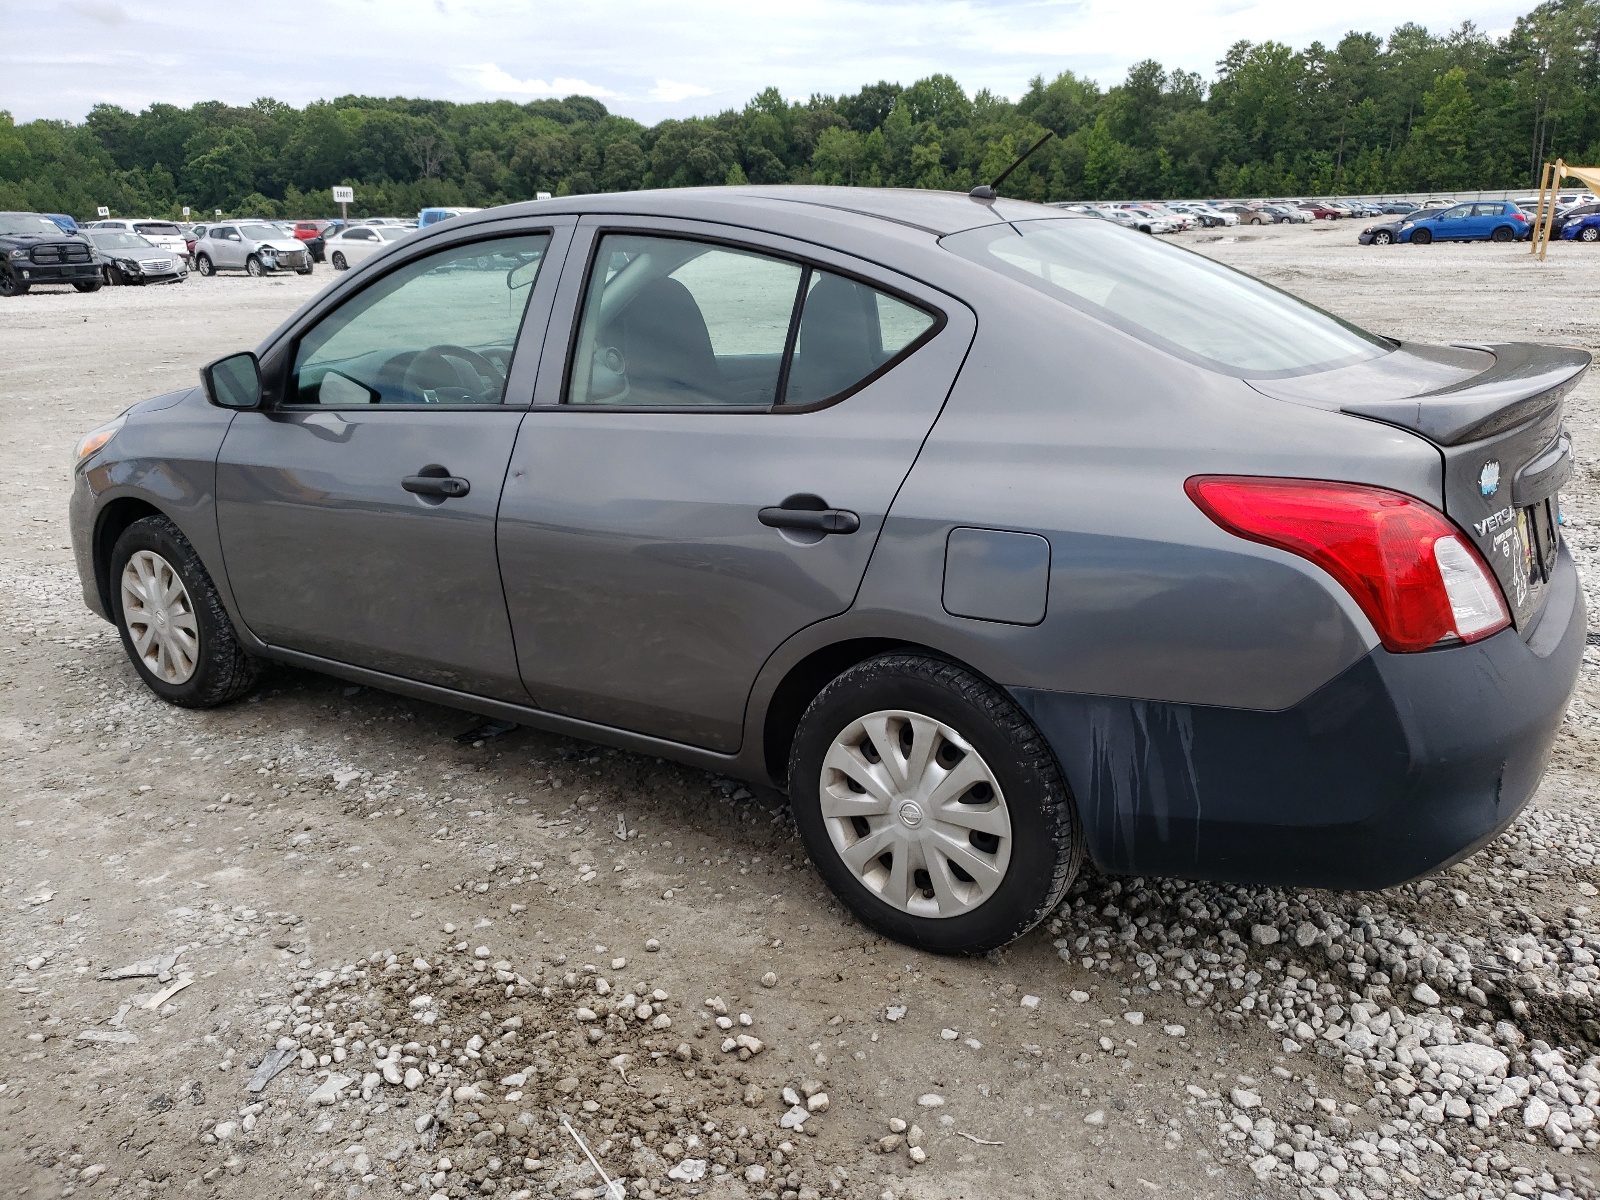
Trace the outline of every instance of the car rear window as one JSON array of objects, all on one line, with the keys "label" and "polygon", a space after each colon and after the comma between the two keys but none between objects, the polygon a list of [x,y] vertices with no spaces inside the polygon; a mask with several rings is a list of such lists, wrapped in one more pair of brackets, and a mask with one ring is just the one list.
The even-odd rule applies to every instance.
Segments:
[{"label": "car rear window", "polygon": [[943,238],[942,244],[956,253],[1111,324],[1151,344],[1206,367],[1242,377],[1282,377],[1334,368],[1387,353],[1393,345],[1266,283],[1202,256],[1101,221],[1064,218],[984,226]]},{"label": "car rear window", "polygon": [[142,235],[153,236],[182,236],[181,230],[175,223],[155,222],[141,222],[133,225],[134,231]]}]

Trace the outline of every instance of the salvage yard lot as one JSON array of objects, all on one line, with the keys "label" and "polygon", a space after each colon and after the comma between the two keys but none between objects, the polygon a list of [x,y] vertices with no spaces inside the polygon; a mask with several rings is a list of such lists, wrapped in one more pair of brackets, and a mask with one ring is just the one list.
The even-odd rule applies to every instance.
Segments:
[{"label": "salvage yard lot", "polygon": [[[1542,792],[1507,835],[1440,877],[1378,894],[1305,893],[1102,877],[1087,871],[1057,915],[1022,942],[982,960],[937,959],[876,938],[842,912],[809,867],[780,797],[656,760],[523,730],[462,743],[475,718],[302,672],[276,668],[247,702],[202,714],[163,706],[140,685],[111,630],[83,609],[65,538],[71,446],[133,400],[193,383],[200,363],[255,342],[332,278],[196,278],[174,287],[37,293],[0,305],[0,433],[12,486],[0,543],[0,772],[0,1172],[10,1196],[588,1196],[599,1180],[560,1121],[569,1117],[628,1195],[935,1197],[1168,1195],[1361,1197],[1594,1193],[1600,1129],[1600,864],[1600,652],[1592,648]],[[1360,248],[1351,222],[1176,237],[1380,333],[1434,342],[1550,341],[1600,349],[1596,250],[1557,243],[1541,266],[1519,245]],[[1565,498],[1569,542],[1586,573],[1600,546],[1600,379],[1589,377],[1569,408],[1580,468]]]}]

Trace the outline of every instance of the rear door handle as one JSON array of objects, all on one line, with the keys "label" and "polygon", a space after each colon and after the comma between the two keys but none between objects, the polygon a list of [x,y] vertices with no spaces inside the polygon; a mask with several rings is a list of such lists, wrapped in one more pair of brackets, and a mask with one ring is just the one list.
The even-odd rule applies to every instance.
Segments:
[{"label": "rear door handle", "polygon": [[764,507],[757,512],[760,523],[771,528],[808,531],[826,534],[848,534],[856,532],[860,527],[860,517],[852,511],[828,507],[820,497],[804,494],[789,497],[780,506]]},{"label": "rear door handle", "polygon": [[464,478],[451,476],[425,475],[413,475],[404,478],[401,482],[402,489],[415,494],[454,498],[466,496],[470,490],[470,482]]}]

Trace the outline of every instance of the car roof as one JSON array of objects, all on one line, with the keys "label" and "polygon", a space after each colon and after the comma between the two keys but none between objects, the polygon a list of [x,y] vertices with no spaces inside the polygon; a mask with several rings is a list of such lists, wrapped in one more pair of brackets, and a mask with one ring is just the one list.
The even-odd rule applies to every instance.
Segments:
[{"label": "car roof", "polygon": [[600,194],[521,203],[466,216],[463,220],[552,212],[621,214],[692,218],[701,215],[709,202],[720,210],[746,208],[754,217],[758,212],[777,217],[786,209],[808,209],[812,216],[827,216],[863,227],[888,222],[942,236],[971,228],[1017,220],[1064,219],[1063,209],[1011,199],[977,200],[964,193],[918,189],[861,188],[793,185],[667,189]]}]

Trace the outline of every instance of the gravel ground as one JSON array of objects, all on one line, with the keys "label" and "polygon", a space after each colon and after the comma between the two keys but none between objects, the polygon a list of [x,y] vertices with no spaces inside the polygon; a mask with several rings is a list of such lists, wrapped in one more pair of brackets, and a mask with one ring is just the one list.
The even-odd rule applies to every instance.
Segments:
[{"label": "gravel ground", "polygon": [[[527,731],[474,740],[475,718],[301,672],[275,669],[247,702],[204,714],[166,708],[141,688],[110,629],[83,610],[66,545],[65,505],[73,440],[135,399],[192,382],[197,364],[260,338],[329,279],[196,279],[170,288],[36,293],[0,306],[0,426],[13,478],[14,517],[1,528],[0,763],[6,836],[0,851],[0,1161],[8,1196],[605,1196],[586,1149],[627,1196],[812,1197],[1304,1196],[1316,1200],[1594,1193],[1600,1088],[1595,845],[1599,660],[1591,655],[1541,793],[1508,835],[1438,878],[1381,893],[1292,892],[1086,875],[1045,928],[985,960],[936,959],[875,938],[835,905],[807,866],[781,797],[671,764]],[[1559,243],[1540,267],[1518,246],[1357,247],[1346,223],[1180,238],[1381,332],[1436,341],[1549,340],[1597,347],[1594,250]],[[1570,544],[1586,568],[1600,544],[1592,379],[1572,407],[1581,471],[1567,496]]]}]

